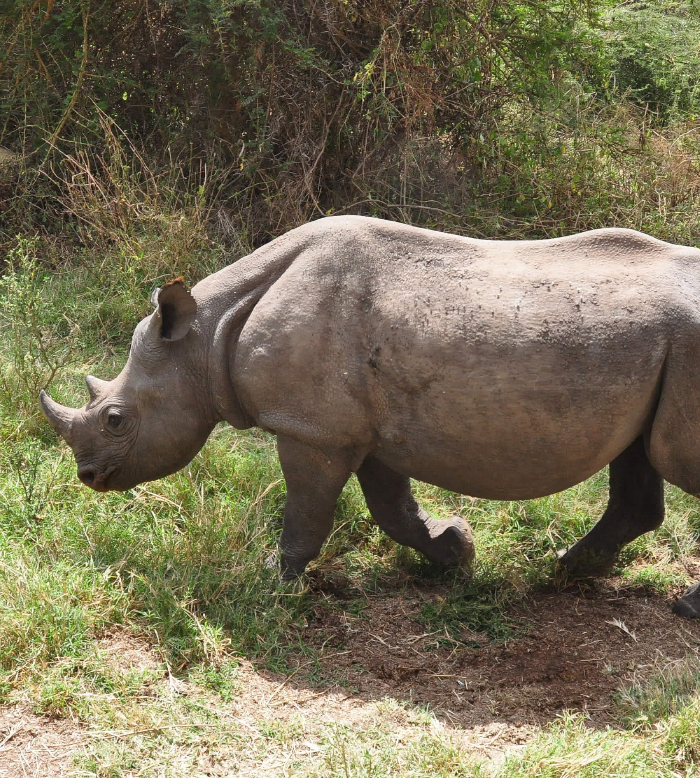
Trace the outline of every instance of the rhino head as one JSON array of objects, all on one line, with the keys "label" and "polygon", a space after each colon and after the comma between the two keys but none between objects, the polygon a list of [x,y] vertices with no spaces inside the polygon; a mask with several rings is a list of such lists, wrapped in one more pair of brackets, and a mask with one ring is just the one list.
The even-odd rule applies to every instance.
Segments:
[{"label": "rhino head", "polygon": [[39,395],[42,411],[57,433],[67,441],[75,455],[79,480],[97,491],[129,489],[141,482],[161,478],[185,466],[199,451],[217,421],[206,403],[206,383],[202,379],[203,358],[196,328],[192,327],[197,315],[197,303],[179,278],[153,293],[156,311],[139,323],[135,331],[127,364],[113,381],[104,381],[91,376],[85,378],[91,399],[81,410],[62,406],[43,391]]}]

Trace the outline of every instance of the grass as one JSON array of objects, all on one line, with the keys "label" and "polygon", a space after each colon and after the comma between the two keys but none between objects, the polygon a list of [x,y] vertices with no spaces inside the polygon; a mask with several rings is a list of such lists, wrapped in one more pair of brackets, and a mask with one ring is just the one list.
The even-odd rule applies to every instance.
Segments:
[{"label": "grass", "polygon": [[[440,633],[436,646],[471,648],[475,634],[504,642],[528,627],[511,616],[534,591],[558,588],[552,553],[581,536],[602,512],[606,497],[605,473],[563,493],[523,504],[468,499],[427,485],[415,484],[420,501],[437,517],[459,512],[473,524],[479,557],[472,573],[445,573],[387,539],[372,523],[354,478],[338,503],[336,527],[308,582],[286,584],[264,562],[274,549],[281,528],[284,488],[272,438],[257,430],[237,432],[221,425],[196,460],[176,475],[120,494],[99,495],[78,485],[70,450],[54,436],[37,412],[36,391],[50,378],[56,398],[76,406],[85,402],[84,373],[113,376],[123,363],[132,327],[148,310],[150,286],[179,269],[161,264],[149,271],[145,237],[141,253],[115,244],[99,264],[88,250],[56,273],[47,272],[51,249],[36,241],[19,241],[0,283],[0,436],[0,702],[27,702],[35,712],[84,723],[86,741],[77,763],[82,775],[114,776],[250,774],[268,764],[274,775],[385,778],[389,776],[690,776],[700,763],[698,668],[689,664],[659,673],[619,694],[619,727],[595,730],[580,716],[566,716],[535,733],[528,746],[493,762],[482,758],[431,711],[388,699],[370,704],[359,727],[307,716],[234,717],[230,707],[249,692],[251,660],[259,670],[306,676],[313,687],[315,662],[322,649],[306,643],[303,630],[319,605],[355,615],[360,629],[368,596],[400,596],[414,585],[439,592],[425,602],[420,617],[426,632]],[[697,550],[698,514],[694,499],[669,488],[664,528],[635,542],[623,552],[624,587],[670,596],[687,580],[681,563]],[[148,647],[150,659],[142,666],[121,666],[103,643],[116,630]],[[190,269],[193,282],[222,260],[216,246]]]},{"label": "grass", "polygon": [[[448,730],[429,712],[409,710],[393,702],[376,703],[362,727],[310,721],[303,716],[259,721],[245,725],[232,719],[215,699],[201,694],[196,704],[164,694],[130,715],[131,731],[113,719],[114,696],[91,696],[93,711],[101,707],[103,725],[111,725],[121,736],[94,740],[79,765],[90,775],[152,775],[166,762],[172,775],[207,775],[206,768],[223,763],[244,773],[254,765],[264,764],[274,775],[322,778],[384,778],[404,776],[411,778],[492,778],[529,777],[566,778],[610,775],[634,778],[671,778],[694,775],[699,742],[691,724],[697,721],[698,705],[688,705],[665,721],[662,729],[646,735],[620,730],[590,730],[582,716],[564,716],[539,734],[526,748],[514,749],[495,765],[475,755],[456,732]],[[179,753],[177,761],[165,760],[167,754]]]}]

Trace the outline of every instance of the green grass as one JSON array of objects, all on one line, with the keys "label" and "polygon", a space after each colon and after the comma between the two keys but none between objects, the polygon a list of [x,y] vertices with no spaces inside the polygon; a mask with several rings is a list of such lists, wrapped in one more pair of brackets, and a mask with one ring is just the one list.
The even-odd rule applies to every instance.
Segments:
[{"label": "green grass", "polygon": [[[35,392],[55,372],[51,388],[59,399],[77,406],[85,401],[84,373],[113,377],[123,364],[132,327],[149,308],[150,283],[159,280],[145,269],[149,258],[116,248],[100,265],[88,254],[56,274],[46,273],[41,243],[19,243],[0,289],[0,702],[28,701],[36,712],[84,722],[88,741],[79,764],[82,774],[100,776],[210,775],[216,765],[244,771],[281,758],[278,775],[385,778],[392,776],[690,776],[700,760],[699,674],[695,666],[664,669],[645,685],[634,685],[618,696],[619,727],[596,731],[580,716],[566,716],[541,730],[524,750],[507,755],[502,763],[485,761],[430,712],[388,699],[376,704],[376,717],[356,727],[305,717],[239,721],[228,708],[246,692],[240,662],[290,674],[303,654],[310,684],[324,682],[313,675],[317,650],[304,641],[303,628],[319,604],[361,616],[369,595],[398,596],[414,585],[440,593],[426,601],[419,617],[428,632],[439,632],[438,645],[471,648],[475,632],[503,642],[529,626],[511,615],[534,592],[558,587],[552,553],[583,535],[602,512],[606,497],[605,473],[561,494],[521,504],[468,499],[427,485],[416,484],[417,497],[435,516],[464,515],[473,526],[479,557],[472,573],[446,573],[392,542],[371,523],[356,480],[350,481],[339,502],[335,530],[313,567],[311,581],[287,585],[265,563],[279,537],[285,490],[272,438],[256,429],[240,433],[221,425],[196,460],[176,475],[123,493],[100,495],[78,485],[70,449],[56,438],[38,413]],[[637,540],[622,555],[623,586],[668,596],[684,584],[683,559],[697,552],[698,512],[694,499],[669,488],[664,528]],[[121,668],[105,653],[100,639],[116,627],[151,645],[158,662],[143,668]],[[219,256],[215,251],[190,270],[195,278],[208,272]],[[103,271],[111,258],[109,281]]]},{"label": "green grass", "polygon": [[[182,701],[170,700],[164,713],[165,698],[142,711],[139,730],[158,730],[147,737],[127,733],[117,738],[96,740],[79,764],[91,775],[124,775],[135,769],[137,775],[155,775],[164,762],[164,754],[179,755],[167,761],[168,775],[208,774],[196,770],[210,764],[267,764],[268,768],[276,767],[276,775],[322,778],[489,778],[596,778],[601,775],[629,778],[674,778],[693,775],[700,739],[689,723],[697,723],[698,706],[687,706],[664,723],[663,729],[648,737],[623,731],[590,729],[582,716],[565,716],[541,732],[524,750],[512,752],[493,766],[463,743],[458,733],[447,731],[437,719],[426,713],[408,711],[403,714],[404,726],[396,727],[395,703],[375,703],[374,719],[359,728],[329,722],[314,726],[303,716],[257,722],[251,729],[229,720],[224,710],[211,705],[194,707]],[[184,719],[190,722],[190,727],[179,727]]]}]

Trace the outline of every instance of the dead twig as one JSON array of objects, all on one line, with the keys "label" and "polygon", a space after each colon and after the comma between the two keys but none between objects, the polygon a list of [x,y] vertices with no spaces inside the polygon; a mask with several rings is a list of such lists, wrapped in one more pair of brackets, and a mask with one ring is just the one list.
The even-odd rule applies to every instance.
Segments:
[{"label": "dead twig", "polygon": [[619,629],[630,637],[636,642],[638,641],[636,634],[627,627],[621,619],[614,618],[613,620],[607,621],[605,623],[618,627]]},{"label": "dead twig", "polygon": [[25,722],[22,722],[10,730],[6,737],[0,742],[0,752],[10,749],[5,747],[7,743],[19,733],[25,726]]}]

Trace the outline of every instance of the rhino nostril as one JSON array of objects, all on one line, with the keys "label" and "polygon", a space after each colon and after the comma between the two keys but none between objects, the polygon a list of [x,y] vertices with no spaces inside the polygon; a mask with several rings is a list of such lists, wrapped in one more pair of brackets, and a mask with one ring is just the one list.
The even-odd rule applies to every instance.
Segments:
[{"label": "rhino nostril", "polygon": [[84,484],[89,486],[93,484],[95,477],[95,471],[91,468],[83,468],[78,471],[78,477]]}]

